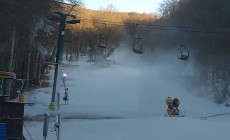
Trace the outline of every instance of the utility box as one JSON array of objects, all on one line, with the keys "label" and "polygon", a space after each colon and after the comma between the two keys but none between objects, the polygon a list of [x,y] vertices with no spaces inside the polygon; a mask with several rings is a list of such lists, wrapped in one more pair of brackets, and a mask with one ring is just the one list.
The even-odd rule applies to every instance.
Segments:
[{"label": "utility box", "polygon": [[7,140],[6,129],[6,123],[0,123],[0,140]]},{"label": "utility box", "polygon": [[24,107],[24,103],[16,102],[1,102],[0,105],[0,123],[2,123],[6,124],[6,132],[7,140],[24,140],[23,131],[23,125]]},{"label": "utility box", "polygon": [[24,108],[25,102],[18,102],[10,101],[11,97],[10,96],[10,89],[11,81],[16,79],[16,74],[11,72],[1,71],[0,72],[0,140],[23,140],[25,139],[23,135],[23,126]]}]

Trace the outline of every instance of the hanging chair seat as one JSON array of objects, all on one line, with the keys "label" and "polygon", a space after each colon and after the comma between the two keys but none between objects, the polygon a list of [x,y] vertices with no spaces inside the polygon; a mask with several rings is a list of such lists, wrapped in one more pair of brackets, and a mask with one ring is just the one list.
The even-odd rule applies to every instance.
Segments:
[{"label": "hanging chair seat", "polygon": [[140,54],[144,53],[144,51],[140,49],[133,49],[134,52],[138,54]]},{"label": "hanging chair seat", "polygon": [[98,47],[101,48],[106,48],[106,44],[99,44]]},{"label": "hanging chair seat", "polygon": [[189,56],[185,55],[180,55],[182,56],[178,57],[178,59],[187,61],[189,58]]}]

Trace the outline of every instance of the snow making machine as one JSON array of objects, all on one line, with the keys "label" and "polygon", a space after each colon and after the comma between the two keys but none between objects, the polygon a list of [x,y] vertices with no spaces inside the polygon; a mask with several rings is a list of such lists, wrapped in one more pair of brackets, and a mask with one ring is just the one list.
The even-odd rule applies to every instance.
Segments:
[{"label": "snow making machine", "polygon": [[184,117],[184,116],[180,111],[178,108],[180,104],[180,103],[179,99],[175,98],[173,99],[170,97],[169,96],[166,100],[166,103],[168,107],[166,110],[165,115],[167,117]]}]

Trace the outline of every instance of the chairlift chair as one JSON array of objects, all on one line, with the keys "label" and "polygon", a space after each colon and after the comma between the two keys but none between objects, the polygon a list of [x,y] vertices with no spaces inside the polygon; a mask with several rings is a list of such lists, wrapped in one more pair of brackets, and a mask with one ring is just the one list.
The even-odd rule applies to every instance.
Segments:
[{"label": "chairlift chair", "polygon": [[101,35],[100,34],[99,40],[98,47],[101,48],[105,49],[107,46],[107,44],[105,36]]},{"label": "chairlift chair", "polygon": [[177,58],[184,61],[187,61],[189,58],[189,50],[183,45],[181,45],[180,49],[181,55]]},{"label": "chairlift chair", "polygon": [[134,42],[133,49],[134,52],[138,54],[141,54],[145,52],[142,50],[143,41],[142,38],[136,38]]}]

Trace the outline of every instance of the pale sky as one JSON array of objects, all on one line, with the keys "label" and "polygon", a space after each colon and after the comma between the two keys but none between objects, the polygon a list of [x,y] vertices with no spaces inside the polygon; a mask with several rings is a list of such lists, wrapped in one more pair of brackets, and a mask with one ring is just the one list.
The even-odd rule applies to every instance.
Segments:
[{"label": "pale sky", "polygon": [[82,0],[82,1],[84,4],[85,8],[89,9],[98,10],[102,7],[105,8],[110,4],[114,5],[117,8],[119,12],[135,12],[144,13],[142,12],[149,13],[156,13],[159,6],[159,2],[160,3],[164,0]]}]

